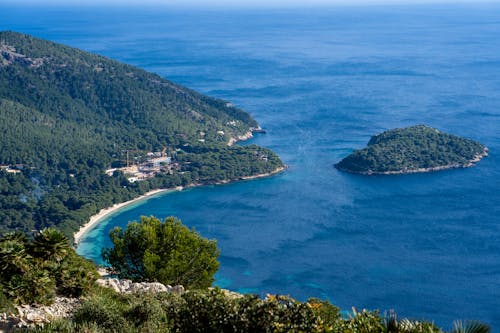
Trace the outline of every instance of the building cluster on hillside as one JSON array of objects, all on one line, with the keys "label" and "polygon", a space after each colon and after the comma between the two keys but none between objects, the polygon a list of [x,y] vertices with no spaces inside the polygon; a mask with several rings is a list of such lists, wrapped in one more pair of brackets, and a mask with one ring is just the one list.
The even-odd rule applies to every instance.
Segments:
[{"label": "building cluster on hillside", "polygon": [[0,170],[2,170],[8,173],[15,174],[21,173],[21,171],[24,167],[24,165],[22,164],[18,164],[16,165],[0,165]]},{"label": "building cluster on hillside", "polygon": [[160,152],[150,152],[146,154],[144,161],[137,163],[130,163],[127,156],[127,166],[119,168],[113,168],[105,171],[106,175],[112,176],[117,171],[123,172],[127,177],[128,181],[132,183],[138,181],[146,180],[155,176],[160,173],[170,173],[179,168],[178,163],[172,163],[172,157],[166,156],[165,151]]}]

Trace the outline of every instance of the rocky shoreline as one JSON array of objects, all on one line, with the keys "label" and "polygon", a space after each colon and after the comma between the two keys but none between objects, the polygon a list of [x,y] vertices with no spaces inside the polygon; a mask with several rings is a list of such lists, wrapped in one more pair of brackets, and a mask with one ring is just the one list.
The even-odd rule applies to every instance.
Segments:
[{"label": "rocky shoreline", "polygon": [[230,138],[227,144],[229,146],[231,146],[240,141],[244,141],[253,138],[253,133],[260,133],[264,134],[267,132],[259,126],[257,127],[250,127],[248,131],[245,134]]},{"label": "rocky shoreline", "polygon": [[474,166],[478,162],[483,158],[488,156],[489,150],[486,146],[482,153],[476,155],[470,160],[465,164],[452,164],[427,168],[410,169],[406,170],[388,171],[381,172],[375,171],[355,171],[339,167],[336,164],[336,168],[342,171],[347,172],[352,174],[367,175],[397,175],[419,173],[424,173],[444,170],[460,168],[466,168]]}]

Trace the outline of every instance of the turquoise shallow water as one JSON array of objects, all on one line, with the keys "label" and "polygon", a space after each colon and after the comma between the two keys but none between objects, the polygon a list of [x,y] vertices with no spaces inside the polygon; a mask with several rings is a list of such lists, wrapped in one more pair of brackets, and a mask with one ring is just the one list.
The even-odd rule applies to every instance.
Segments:
[{"label": "turquoise shallow water", "polygon": [[[237,11],[162,9],[93,9],[0,7],[0,28],[26,32],[102,54],[145,68],[209,95],[224,98],[252,113],[268,133],[254,138],[251,142],[274,149],[290,167],[285,173],[266,179],[192,189],[152,198],[112,216],[86,235],[77,251],[99,262],[101,246],[108,246],[107,232],[115,225],[122,226],[142,215],[177,216],[205,236],[217,239],[222,255],[216,285],[243,292],[289,294],[300,299],[323,297],[344,308],[394,309],[402,316],[431,319],[448,329],[454,319],[480,319],[491,324],[497,333],[500,325],[500,160],[498,152],[500,148],[500,6],[441,6],[338,8],[325,10]],[[371,135],[386,129],[424,123],[452,133],[479,140],[490,148],[490,156],[473,168],[414,175],[365,177],[341,173],[331,166],[354,149],[364,146]]]}]

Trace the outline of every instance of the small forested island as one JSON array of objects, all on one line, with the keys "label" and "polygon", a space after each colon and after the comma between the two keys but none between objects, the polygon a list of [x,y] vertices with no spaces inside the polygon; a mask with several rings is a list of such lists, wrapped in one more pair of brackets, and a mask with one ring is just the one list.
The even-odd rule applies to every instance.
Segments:
[{"label": "small forested island", "polygon": [[435,171],[453,168],[470,167],[488,154],[488,149],[482,144],[472,140],[445,133],[425,125],[418,125],[409,127],[389,130],[372,137],[365,148],[355,151],[334,166],[340,170],[352,173],[369,175],[378,174],[400,174]]},{"label": "small forested island", "polygon": [[151,190],[219,183],[270,174],[283,170],[283,164],[278,156],[268,149],[254,145],[239,146],[234,143],[251,137],[253,132],[263,132],[257,122],[247,113],[228,102],[203,95],[149,72],[101,56],[20,33],[8,31],[0,33],[0,130],[2,134],[0,152],[0,234],[14,230],[29,232],[53,226],[71,238],[76,230],[102,209],[137,197]]}]

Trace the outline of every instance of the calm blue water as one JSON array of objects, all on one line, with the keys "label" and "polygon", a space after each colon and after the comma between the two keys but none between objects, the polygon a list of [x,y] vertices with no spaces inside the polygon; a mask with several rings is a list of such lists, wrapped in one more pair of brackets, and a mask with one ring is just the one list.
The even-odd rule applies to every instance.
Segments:
[{"label": "calm blue water", "polygon": [[[107,233],[114,225],[122,226],[142,215],[177,216],[205,236],[217,239],[222,253],[217,285],[242,292],[289,294],[297,298],[322,297],[344,308],[394,309],[402,316],[431,319],[448,330],[454,319],[482,319],[499,331],[500,323],[500,48],[500,6],[459,6],[371,7],[268,11],[190,10],[159,8],[114,9],[28,8],[0,7],[0,28],[21,31],[99,53],[153,71],[206,94],[226,99],[252,113],[269,134],[257,136],[252,142],[274,149],[290,167],[287,173],[268,179],[194,189],[156,197],[114,216],[87,235],[77,251],[99,262],[100,246],[108,246]],[[491,155],[474,168],[418,175],[365,177],[341,173],[331,166],[352,151],[365,145],[371,135],[386,129],[422,123],[480,141],[490,147]]]}]

